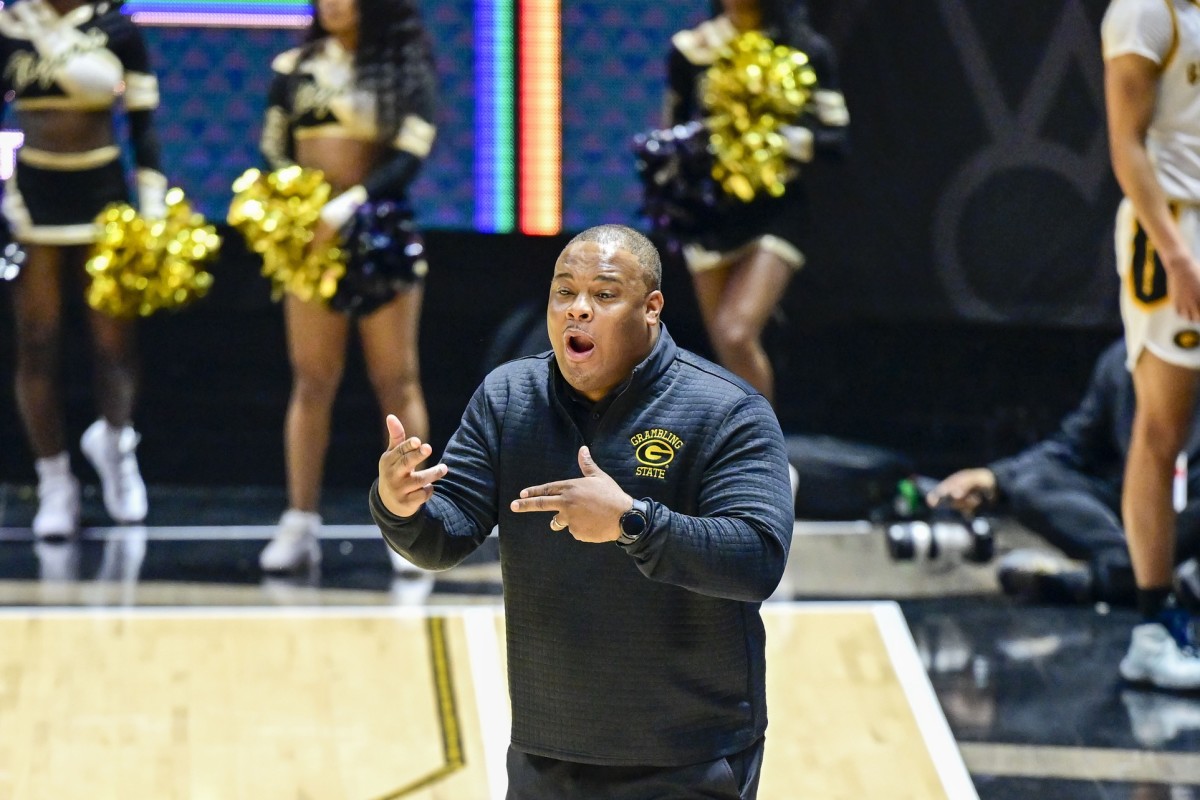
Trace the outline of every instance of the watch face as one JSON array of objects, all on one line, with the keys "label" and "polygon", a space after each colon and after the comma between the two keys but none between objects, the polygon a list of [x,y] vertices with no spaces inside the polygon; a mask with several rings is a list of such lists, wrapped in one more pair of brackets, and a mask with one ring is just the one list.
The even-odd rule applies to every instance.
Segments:
[{"label": "watch face", "polygon": [[624,535],[628,537],[635,538],[641,535],[645,530],[647,526],[647,519],[644,513],[636,509],[631,509],[623,514],[620,520],[620,527]]}]

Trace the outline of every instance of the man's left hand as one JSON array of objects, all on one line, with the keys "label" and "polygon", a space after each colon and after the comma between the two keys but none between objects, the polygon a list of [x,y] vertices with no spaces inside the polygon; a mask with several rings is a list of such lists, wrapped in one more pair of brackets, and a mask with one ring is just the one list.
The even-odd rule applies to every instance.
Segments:
[{"label": "man's left hand", "polygon": [[585,445],[579,449],[578,462],[584,477],[554,482],[526,488],[521,491],[518,499],[511,503],[511,510],[518,513],[531,512],[556,512],[549,522],[552,530],[567,530],[576,540],[588,542],[613,542],[621,535],[618,525],[621,515],[633,506],[633,498],[622,490],[618,484],[595,464],[588,449]]}]

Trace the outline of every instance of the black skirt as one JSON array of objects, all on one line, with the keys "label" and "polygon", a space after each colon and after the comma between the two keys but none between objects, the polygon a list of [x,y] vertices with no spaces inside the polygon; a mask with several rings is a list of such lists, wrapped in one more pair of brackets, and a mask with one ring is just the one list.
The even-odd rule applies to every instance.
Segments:
[{"label": "black skirt", "polygon": [[331,308],[355,317],[368,315],[389,302],[397,295],[422,284],[428,269],[423,239],[413,219],[413,212],[405,198],[371,200],[361,206],[341,232],[343,246],[347,252],[346,272],[338,283],[337,291],[329,302]]},{"label": "black skirt", "polygon": [[771,236],[789,243],[802,252],[810,223],[808,201],[804,185],[798,181],[793,181],[781,197],[762,196],[748,203],[728,200],[719,208],[719,217],[703,231],[681,237],[684,244],[695,244],[704,250],[719,253],[730,253],[765,236]]},{"label": "black skirt", "polygon": [[3,211],[16,240],[23,243],[59,245],[90,244],[99,238],[100,226],[96,224],[97,215],[110,203],[130,202],[130,194],[120,157],[98,166],[81,169],[52,169],[23,162],[19,158],[13,175],[4,188]]}]

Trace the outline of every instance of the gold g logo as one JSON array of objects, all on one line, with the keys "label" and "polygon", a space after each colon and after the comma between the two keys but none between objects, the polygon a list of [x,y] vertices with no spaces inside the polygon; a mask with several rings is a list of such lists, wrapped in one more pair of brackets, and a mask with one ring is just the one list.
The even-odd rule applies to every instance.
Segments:
[{"label": "gold g logo", "polygon": [[654,467],[664,467],[672,461],[675,455],[675,449],[666,439],[655,437],[644,440],[638,445],[635,451],[635,457],[642,464]]},{"label": "gold g logo", "polygon": [[1174,343],[1181,349],[1190,350],[1197,348],[1200,344],[1200,332],[1193,330],[1181,330],[1173,338]]}]

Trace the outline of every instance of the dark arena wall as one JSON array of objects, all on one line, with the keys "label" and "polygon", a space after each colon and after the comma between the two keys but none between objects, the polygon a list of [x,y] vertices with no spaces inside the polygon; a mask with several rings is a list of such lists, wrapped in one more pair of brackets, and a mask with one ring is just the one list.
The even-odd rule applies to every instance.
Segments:
[{"label": "dark arena wall", "polygon": [[[836,47],[851,120],[851,152],[843,162],[815,164],[806,173],[814,211],[805,249],[810,262],[791,284],[767,342],[778,371],[778,411],[787,432],[827,434],[899,448],[931,475],[1006,454],[1050,430],[1081,393],[1095,355],[1120,332],[1110,240],[1118,192],[1106,157],[1098,29],[1103,0],[1058,0],[1015,7],[978,0],[911,4],[811,0],[812,19]],[[475,5],[467,0],[439,0],[424,6],[437,49],[442,93],[438,143],[412,194],[432,262],[422,326],[422,372],[437,446],[445,441],[486,366],[535,343],[552,262],[571,233],[604,220],[643,225],[635,213],[640,196],[629,148],[630,136],[657,123],[668,35],[705,17],[703,2],[564,2],[562,13],[562,234],[541,236],[479,230],[481,194],[476,154],[491,134],[476,121]],[[136,422],[144,437],[138,454],[149,483],[283,484],[281,429],[289,382],[280,310],[235,234],[226,237],[212,295],[190,309],[142,321],[143,391]],[[158,119],[167,173],[212,221],[223,218],[233,178],[257,162],[256,145],[271,56],[300,40],[297,31],[147,27],[164,95]],[[326,482],[365,487],[373,475],[383,433],[359,357],[354,351],[337,408]],[[12,338],[7,286],[0,284],[0,481],[32,482],[31,458],[19,429],[11,388]],[[80,301],[75,300],[65,362],[70,430],[79,432],[94,415]],[[672,261],[666,265],[664,319],[680,343],[708,354],[685,270]]]}]

